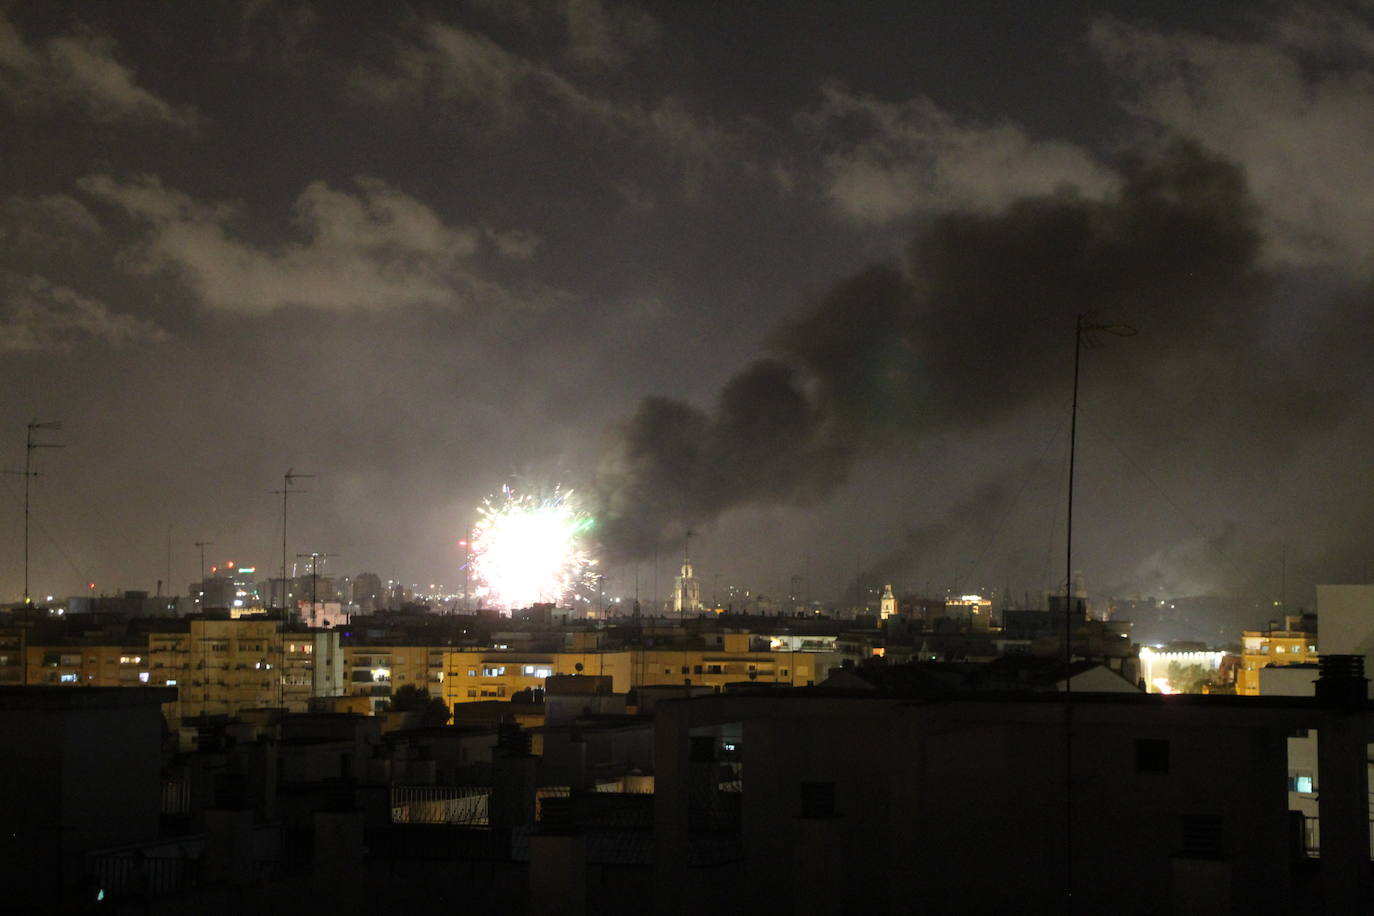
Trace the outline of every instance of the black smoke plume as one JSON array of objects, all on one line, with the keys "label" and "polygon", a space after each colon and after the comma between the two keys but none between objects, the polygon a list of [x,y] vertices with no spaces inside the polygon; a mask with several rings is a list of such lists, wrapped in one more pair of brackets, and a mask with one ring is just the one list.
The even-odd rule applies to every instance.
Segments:
[{"label": "black smoke plume", "polygon": [[[768,354],[730,379],[710,411],[665,398],[648,398],[617,431],[600,464],[596,481],[605,547],[622,558],[644,557],[661,541],[737,507],[755,504],[805,504],[823,498],[845,481],[859,455],[887,446],[893,439],[988,425],[1043,397],[1064,397],[1076,314],[1090,311],[1130,322],[1161,343],[1150,352],[1160,366],[1187,363],[1200,354],[1249,346],[1260,324],[1251,313],[1266,296],[1268,280],[1256,264],[1262,242],[1242,172],[1192,145],[1178,144],[1151,154],[1129,157],[1118,164],[1118,190],[1106,199],[1089,201],[1070,192],[1018,200],[996,214],[951,213],[931,220],[916,235],[903,262],[873,265],[842,281],[768,340]],[[1162,370],[1138,375],[1136,382],[1161,377]]]}]

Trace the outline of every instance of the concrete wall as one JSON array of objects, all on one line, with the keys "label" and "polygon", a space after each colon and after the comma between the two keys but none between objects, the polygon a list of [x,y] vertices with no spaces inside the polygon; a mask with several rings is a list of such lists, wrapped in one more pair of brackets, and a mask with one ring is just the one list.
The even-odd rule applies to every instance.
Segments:
[{"label": "concrete wall", "polygon": [[60,885],[76,879],[78,852],[152,839],[157,835],[160,803],[160,748],[163,726],[160,704],[173,699],[174,690],[106,688],[0,688],[0,782],[4,795],[0,835],[0,883],[5,889],[7,907],[18,899],[28,905],[52,907]]},{"label": "concrete wall", "polygon": [[[690,736],[716,722],[741,722],[744,767],[741,839],[749,872],[769,879],[739,886],[741,910],[775,908],[780,888],[794,897],[784,909],[794,912],[1064,912],[1066,892],[1065,706],[1062,702],[985,700],[913,705],[888,699],[719,697],[659,704],[656,814],[660,857],[660,878],[690,902],[694,874],[670,863],[690,860],[691,840],[671,837],[672,827],[690,823]],[[1252,715],[1230,704],[1186,705],[1138,694],[1073,703],[1072,833],[1074,912],[1170,912],[1175,905],[1175,879],[1211,882],[1210,892],[1235,910],[1286,905],[1290,855],[1286,747],[1292,716]],[[1185,818],[1217,818],[1220,866],[1189,870],[1185,835]],[[802,783],[831,783],[835,789],[833,817],[802,817]],[[1139,741],[1166,748],[1163,769],[1141,768]]]}]

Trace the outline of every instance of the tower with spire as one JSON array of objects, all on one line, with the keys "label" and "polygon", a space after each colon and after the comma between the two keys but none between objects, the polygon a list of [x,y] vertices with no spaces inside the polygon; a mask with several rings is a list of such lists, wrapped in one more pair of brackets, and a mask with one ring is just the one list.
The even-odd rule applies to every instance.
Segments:
[{"label": "tower with spire", "polygon": [[880,620],[887,620],[896,614],[896,599],[893,592],[893,588],[891,584],[887,584],[880,599]]},{"label": "tower with spire", "polygon": [[697,613],[700,609],[700,584],[694,574],[690,558],[690,539],[695,532],[688,530],[685,539],[684,558],[679,576],[675,577],[674,602],[674,611],[680,615]]}]

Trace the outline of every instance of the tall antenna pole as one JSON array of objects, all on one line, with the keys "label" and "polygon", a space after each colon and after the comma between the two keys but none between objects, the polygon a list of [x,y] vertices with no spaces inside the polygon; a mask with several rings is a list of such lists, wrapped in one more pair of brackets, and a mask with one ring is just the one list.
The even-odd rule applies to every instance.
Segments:
[{"label": "tall antenna pole", "polygon": [[170,596],[172,587],[171,578],[172,556],[172,536],[173,524],[169,523],[167,527],[166,550],[166,587]]},{"label": "tall antenna pole", "polygon": [[204,605],[205,587],[204,589],[205,569],[205,547],[213,545],[214,542],[204,541],[197,541],[192,545],[199,549],[200,569],[200,573],[198,603],[202,612],[205,610]]},{"label": "tall antenna pole", "polygon": [[45,448],[63,448],[62,444],[35,441],[35,433],[41,431],[57,431],[62,429],[62,423],[58,421],[41,422],[36,420],[26,424],[26,442],[25,463],[23,472],[6,471],[11,474],[21,473],[24,478],[24,571],[23,602],[26,606],[32,603],[30,591],[30,530],[31,508],[31,480],[39,474],[32,470],[34,449]]},{"label": "tall antenna pole", "polygon": [[[204,541],[196,541],[193,546],[199,549],[200,573],[197,601],[201,614],[201,634],[200,638],[202,701],[201,716],[206,717],[208,710],[208,701],[210,670],[208,663],[208,626],[205,611],[205,547],[211,546],[214,542]],[[195,625],[193,621],[189,625],[188,633],[193,633]]]},{"label": "tall antenna pole", "polygon": [[1129,325],[1106,325],[1091,321],[1087,312],[1076,315],[1069,451],[1069,476],[1067,489],[1065,606],[1064,610],[1065,746],[1065,912],[1073,913],[1073,804],[1072,767],[1072,695],[1071,674],[1074,609],[1072,549],[1072,536],[1076,432],[1081,354],[1085,342],[1091,349],[1100,346],[1091,333],[1103,332],[1118,336],[1134,336],[1138,331]]},{"label": "tall antenna pole", "polygon": [[[1281,554],[1281,583],[1280,606],[1281,616],[1286,616],[1286,543],[1282,545]],[[1286,620],[1284,624],[1286,629]]]},{"label": "tall antenna pole", "polygon": [[283,489],[268,492],[282,495],[282,539],[281,562],[281,600],[280,607],[284,616],[288,606],[287,583],[287,517],[289,496],[308,493],[306,490],[293,489],[294,480],[314,477],[316,475],[296,473],[293,468],[288,468],[283,477]]}]

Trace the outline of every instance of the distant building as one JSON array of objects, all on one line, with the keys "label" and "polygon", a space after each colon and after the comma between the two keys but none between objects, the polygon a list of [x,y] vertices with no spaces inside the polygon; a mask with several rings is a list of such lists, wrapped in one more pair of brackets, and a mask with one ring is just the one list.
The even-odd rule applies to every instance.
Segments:
[{"label": "distant building", "polygon": [[1236,694],[1247,696],[1259,696],[1259,670],[1265,667],[1315,663],[1318,659],[1316,616],[1308,615],[1287,615],[1282,628],[1272,627],[1265,631],[1243,631],[1242,636],[1241,664],[1236,674]]},{"label": "distant building", "polygon": [[689,557],[685,555],[680,573],[675,579],[673,606],[674,612],[680,614],[694,614],[700,611],[701,607],[700,596],[700,583],[694,575],[692,564]]},{"label": "distant building", "polygon": [[232,560],[221,567],[212,567],[211,574],[202,581],[195,590],[200,596],[201,609],[262,609],[264,605],[263,597],[254,578],[257,568],[250,566],[237,566]]},{"label": "distant building", "polygon": [[896,614],[897,601],[891,584],[886,584],[880,600],[880,620],[885,621],[892,617]]},{"label": "distant building", "polygon": [[361,613],[365,614],[374,612],[383,606],[383,583],[377,574],[369,572],[361,572],[352,581],[352,602],[358,605]]}]

